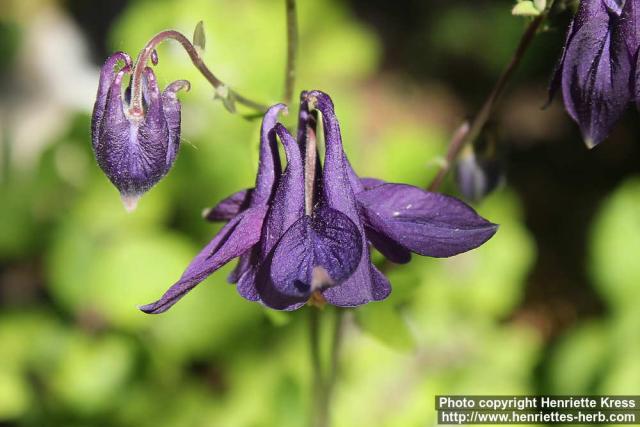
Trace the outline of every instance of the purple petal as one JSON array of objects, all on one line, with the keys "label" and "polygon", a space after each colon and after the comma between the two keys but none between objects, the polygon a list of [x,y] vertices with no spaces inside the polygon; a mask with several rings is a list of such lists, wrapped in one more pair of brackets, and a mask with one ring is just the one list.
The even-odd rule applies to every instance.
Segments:
[{"label": "purple petal", "polygon": [[388,280],[370,261],[367,252],[364,252],[359,268],[356,271],[349,279],[339,286],[333,287],[324,291],[323,295],[329,304],[341,307],[356,307],[374,301],[380,301],[386,299],[391,292],[391,286]]},{"label": "purple petal", "polygon": [[364,182],[361,180],[353,169],[346,155],[343,150],[343,166],[347,175],[351,188],[354,194],[358,194],[360,192],[365,190]]},{"label": "purple petal", "polygon": [[373,284],[372,283],[373,299],[376,301],[381,301],[387,298],[390,294],[392,290],[391,285],[389,281],[385,275],[381,272],[371,263],[371,276]]},{"label": "purple petal", "polygon": [[[238,276],[237,283],[237,290],[240,295],[247,300],[257,302],[261,300],[259,293],[258,293],[256,280],[257,272],[257,267],[251,264],[241,265],[242,261],[245,259],[249,260],[249,257],[243,257],[234,271],[235,274],[236,269],[238,272],[242,270],[242,274],[236,275]],[[229,281],[233,282],[230,277]]]},{"label": "purple petal", "polygon": [[255,206],[268,203],[273,193],[277,180],[280,176],[281,172],[281,165],[276,137],[274,129],[279,114],[288,108],[283,104],[278,104],[269,108],[264,116],[261,127],[260,138],[260,146],[259,163],[255,188],[251,201],[251,206]]},{"label": "purple petal", "polygon": [[301,218],[287,230],[274,249],[270,273],[271,280],[277,291],[286,296],[306,299],[315,291],[338,285],[350,277],[359,264],[363,251],[361,235],[356,225],[345,214],[330,208],[319,208],[313,217],[305,216]]},{"label": "purple petal", "polygon": [[127,159],[123,159],[123,165],[128,164],[126,168],[129,175],[127,185],[129,194],[139,194],[146,191],[154,185],[169,171],[171,164],[166,163],[172,156],[171,151],[178,151],[174,141],[170,141],[169,127],[165,114],[162,99],[155,76],[151,68],[147,67],[144,71],[144,88],[143,92],[147,101],[147,106],[142,122],[130,121],[132,129],[131,133],[136,136],[130,142],[128,149],[130,154]]},{"label": "purple petal", "polygon": [[217,205],[212,208],[205,211],[204,218],[209,221],[228,221],[249,207],[253,192],[253,189],[246,189],[237,192],[219,202]]},{"label": "purple petal", "polygon": [[166,311],[188,292],[214,272],[232,259],[244,253],[259,241],[263,221],[267,211],[267,206],[261,206],[245,210],[223,227],[210,243],[200,252],[187,268],[180,279],[156,302],[139,307],[144,313],[157,314]]},{"label": "purple petal", "polygon": [[110,89],[117,74],[115,70],[116,65],[120,62],[124,63],[123,69],[129,70],[132,65],[132,61],[128,54],[121,52],[116,52],[107,59],[101,70],[99,84],[93,111],[91,124],[92,142],[94,149],[98,143],[99,129],[105,109]]},{"label": "purple petal", "polygon": [[270,210],[265,221],[265,227],[261,244],[261,252],[266,255],[271,251],[277,242],[290,226],[304,215],[304,173],[299,148],[295,140],[279,122],[274,129],[284,145],[287,158],[287,165],[274,196]]},{"label": "purple petal", "polygon": [[[561,89],[563,78],[563,69],[569,46],[572,42],[574,37],[584,24],[593,21],[598,22],[602,22],[603,18],[602,11],[602,6],[606,6],[605,0],[584,0],[580,2],[578,10],[574,17],[570,22],[560,58],[555,67],[554,66],[553,76],[549,86],[549,98],[546,107],[550,104],[557,91]],[[607,0],[614,3],[617,0]]]},{"label": "purple petal", "polygon": [[419,254],[434,257],[449,257],[478,247],[495,234],[497,226],[480,217],[473,209],[461,201],[441,194],[428,192],[412,186],[400,184],[386,184],[359,194],[358,199],[368,226],[408,249]]},{"label": "purple petal", "polygon": [[181,124],[181,105],[177,97],[177,92],[181,90],[190,91],[190,83],[185,80],[179,80],[171,83],[162,93],[162,101],[165,118],[167,122],[169,134],[169,145],[166,158],[167,170],[169,170],[175,161],[180,146]]},{"label": "purple petal", "polygon": [[[562,91],[566,109],[573,119],[579,124],[584,140],[588,147],[593,147],[605,139],[630,102],[631,60],[617,17],[611,17],[604,3],[598,2],[589,11],[587,17],[575,32],[567,47],[562,69]],[[589,2],[582,1],[581,5]]]},{"label": "purple petal", "polygon": [[333,104],[329,96],[322,92],[314,91],[307,94],[311,99],[315,98],[317,102],[317,108],[322,114],[323,125],[326,143],[326,149],[323,176],[323,188],[322,197],[327,206],[343,213],[356,224],[361,235],[362,255],[359,266],[350,278],[338,286],[335,286],[324,291],[323,295],[330,304],[341,306],[356,306],[375,300],[384,293],[377,290],[378,283],[372,272],[373,267],[370,260],[367,244],[364,234],[364,226],[361,221],[352,186],[360,183],[355,174],[349,172],[350,167],[346,161],[343,149],[339,125],[334,110]]},{"label": "purple petal", "polygon": [[[257,260],[254,264],[263,264],[270,265],[268,260],[274,247],[287,230],[304,215],[304,172],[299,147],[296,141],[280,123],[274,125],[274,130],[284,145],[287,158],[287,166],[282,175],[264,222]],[[243,272],[238,289],[240,295],[251,300],[256,300],[256,295],[260,294],[260,297],[271,292],[272,285],[266,273],[259,274],[256,270],[251,272],[254,277],[242,279],[247,272]],[[263,298],[259,298],[268,305],[268,301]],[[261,286],[260,293],[255,286]]]},{"label": "purple petal", "polygon": [[618,21],[621,29],[620,30],[624,36],[629,53],[632,58],[636,58],[638,50],[640,46],[640,7],[637,7],[638,5],[636,0],[630,0],[625,2],[622,11],[622,16]]},{"label": "purple petal", "polygon": [[[610,11],[616,15],[621,15],[625,1],[623,0],[602,0],[605,5],[609,11]],[[630,0],[631,3],[634,0]]]},{"label": "purple petal", "polygon": [[364,189],[367,190],[371,189],[384,184],[387,183],[383,180],[378,179],[376,178],[372,178],[367,177],[363,178],[360,178],[360,182]]},{"label": "purple petal", "polygon": [[130,124],[124,112],[124,108],[121,93],[121,86],[125,73],[130,72],[124,68],[118,72],[112,82],[106,100],[104,113],[101,120],[97,125],[97,135],[94,139],[94,150],[97,162],[101,168],[116,187],[120,190],[120,182],[127,180],[126,171],[120,171],[120,164],[124,158],[129,156]]},{"label": "purple petal", "polygon": [[[279,114],[288,108],[283,104],[276,104],[268,109],[263,118],[260,135],[260,148],[259,163],[255,188],[247,191],[251,193],[246,195],[249,199],[249,207],[266,206],[270,201],[282,172],[276,137],[274,128]],[[230,283],[237,283],[254,263],[258,262],[259,244],[241,256],[236,267],[228,277]],[[220,204],[228,201],[232,204],[226,204],[225,209],[229,209],[228,214],[233,213],[233,201],[227,199]],[[229,198],[239,198],[241,194],[237,193]],[[244,202],[240,202],[239,209],[244,209]],[[255,293],[255,286],[252,281],[253,292]]]},{"label": "purple petal", "polygon": [[366,236],[372,245],[387,259],[397,264],[405,264],[409,262],[411,258],[411,252],[407,249],[393,240],[378,232],[373,228],[365,226],[365,232]]}]

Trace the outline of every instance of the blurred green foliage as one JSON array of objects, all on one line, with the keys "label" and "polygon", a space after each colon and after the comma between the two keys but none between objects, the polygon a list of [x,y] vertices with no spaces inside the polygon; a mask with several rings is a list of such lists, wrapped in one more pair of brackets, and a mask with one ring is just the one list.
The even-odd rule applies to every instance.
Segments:
[{"label": "blurred green foliage", "polygon": [[[19,277],[2,283],[9,298],[0,311],[0,420],[26,426],[304,426],[311,406],[306,309],[293,313],[269,312],[240,298],[225,280],[230,266],[213,275],[166,314],[148,317],[135,308],[158,297],[180,274],[189,261],[218,228],[201,220],[200,211],[233,191],[252,185],[257,162],[258,125],[227,113],[178,47],[169,43],[159,49],[158,77],[162,85],[180,77],[192,81],[192,92],[180,95],[183,102],[183,147],[173,172],[143,198],[135,214],[125,214],[117,193],[95,165],[89,145],[89,115],[75,114],[62,136],[50,142],[30,169],[12,165],[0,187],[0,261],[4,267],[3,277]],[[481,214],[502,226],[495,238],[478,250],[445,261],[418,257],[388,273],[395,289],[388,301],[350,311],[333,417],[337,427],[435,425],[434,394],[533,394],[539,391],[536,377],[545,347],[544,338],[531,324],[511,319],[523,299],[525,282],[536,259],[536,246],[525,226],[518,196],[508,189],[499,191],[477,207]],[[448,127],[412,118],[403,102],[378,87],[381,47],[375,31],[359,22],[341,2],[306,2],[299,2],[301,51],[298,89],[320,88],[332,94],[350,158],[360,174],[423,186],[435,173],[434,161],[444,152]],[[640,381],[638,328],[640,316],[634,306],[640,293],[640,265],[634,259],[640,248],[640,181],[633,180],[622,185],[600,211],[590,243],[593,280],[609,308],[606,317],[577,325],[554,345],[547,370],[549,393],[634,393]],[[284,8],[281,0],[150,0],[131,2],[111,30],[111,48],[136,53],[153,34],[170,26],[189,34],[198,20],[204,20],[207,33],[205,59],[220,78],[242,93],[267,102],[277,101],[281,92],[284,61]],[[437,42],[460,52],[488,43],[496,48],[490,56],[475,48],[488,69],[498,69],[504,62],[509,48],[479,36],[481,29],[460,33],[460,28],[475,27],[475,11],[453,8],[433,31]],[[504,10],[495,9],[496,25],[513,32],[521,25]],[[2,40],[2,52],[17,49],[18,38]],[[292,107],[286,124],[294,125],[297,107]],[[1,31],[19,34],[10,24],[2,24]],[[389,110],[401,110],[397,117],[385,121]],[[380,98],[373,106],[371,92]]]}]

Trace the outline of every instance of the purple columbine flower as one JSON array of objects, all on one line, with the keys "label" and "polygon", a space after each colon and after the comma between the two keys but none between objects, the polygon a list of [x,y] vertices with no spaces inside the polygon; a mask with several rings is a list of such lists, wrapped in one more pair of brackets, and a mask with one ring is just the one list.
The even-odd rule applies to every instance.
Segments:
[{"label": "purple columbine flower", "polygon": [[[331,99],[325,93],[315,91],[302,93],[297,141],[277,120],[277,114],[286,108],[277,104],[267,112],[262,123],[259,167],[255,188],[233,194],[205,213],[208,220],[224,220],[229,221],[191,263],[178,281],[156,302],[140,307],[143,312],[163,313],[199,283],[233,258],[241,257],[229,279],[246,299],[260,302],[272,308],[287,310],[298,309],[314,295],[336,306],[351,307],[386,298],[392,290],[389,281],[370,261],[370,244],[391,260],[398,263],[408,263],[412,252],[433,257],[448,257],[480,246],[496,233],[497,226],[478,216],[473,209],[457,199],[404,184],[394,184],[370,178],[360,179],[352,169],[343,150],[340,130]],[[321,171],[315,147],[315,129],[316,111],[321,112],[325,137],[326,152]],[[287,159],[286,169],[282,173],[277,146],[277,139],[283,144]]]},{"label": "purple columbine flower", "polygon": [[587,146],[591,148],[603,141],[624,112],[631,101],[638,98],[638,68],[636,63],[639,41],[638,0],[582,0],[569,29],[563,52],[551,85],[551,94],[561,88],[566,109],[572,118],[578,123]]},{"label": "purple columbine flower", "polygon": [[[181,107],[176,95],[180,89],[189,89],[189,82],[182,80],[172,82],[161,94],[154,74],[151,68],[145,66],[145,57],[140,58],[134,69],[129,55],[118,51],[107,60],[101,70],[100,80],[92,118],[92,145],[98,164],[120,193],[126,208],[130,210],[134,210],[140,196],[158,182],[170,169],[176,158],[180,143],[180,111]],[[123,94],[122,79],[128,74],[132,74],[131,85]],[[158,62],[153,50],[149,52],[152,62]],[[119,63],[125,64],[118,70],[116,68]]]}]

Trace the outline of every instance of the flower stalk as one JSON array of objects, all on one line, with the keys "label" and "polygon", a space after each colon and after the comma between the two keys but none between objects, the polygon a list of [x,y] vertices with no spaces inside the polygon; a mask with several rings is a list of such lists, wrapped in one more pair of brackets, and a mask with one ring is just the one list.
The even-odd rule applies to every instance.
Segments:
[{"label": "flower stalk", "polygon": [[296,0],[285,0],[286,6],[287,40],[287,59],[285,75],[285,80],[284,103],[288,105],[291,103],[293,97],[296,77],[296,70],[298,43],[298,26],[297,19]]},{"label": "flower stalk", "polygon": [[172,39],[180,43],[187,53],[194,65],[214,88],[217,92],[226,91],[228,98],[238,103],[262,113],[266,112],[268,106],[249,99],[239,94],[231,89],[213,74],[211,70],[207,67],[195,46],[191,42],[188,38],[178,31],[172,30],[165,30],[155,35],[145,46],[140,52],[137,58],[134,69],[132,79],[132,84],[131,105],[128,113],[133,116],[142,116],[143,112],[142,97],[142,82],[143,72],[149,60],[153,60],[157,46],[165,40]]},{"label": "flower stalk", "polygon": [[549,10],[547,7],[547,10],[534,18],[529,24],[524,32],[512,57],[500,76],[495,85],[483,104],[480,110],[471,123],[466,132],[456,132],[451,140],[446,157],[436,176],[428,186],[429,191],[437,191],[443,183],[444,179],[464,147],[476,140],[493,114],[497,104],[506,86],[519,66],[527,50],[530,46],[539,28],[546,18]]},{"label": "flower stalk", "polygon": [[312,372],[311,394],[312,398],[311,425],[314,427],[329,427],[331,423],[331,406],[332,398],[339,372],[340,351],[342,346],[345,320],[344,319],[345,309],[335,308],[335,316],[330,344],[329,354],[329,358],[326,369],[323,368],[321,353],[320,308],[314,307],[310,307],[310,349]]}]

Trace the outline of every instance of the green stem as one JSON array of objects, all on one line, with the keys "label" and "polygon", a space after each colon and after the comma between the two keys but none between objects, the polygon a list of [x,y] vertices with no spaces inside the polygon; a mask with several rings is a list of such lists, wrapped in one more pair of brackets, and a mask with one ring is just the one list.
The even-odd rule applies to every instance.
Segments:
[{"label": "green stem", "polygon": [[285,77],[285,84],[284,103],[288,105],[292,101],[295,84],[296,74],[296,66],[298,43],[298,28],[296,6],[296,0],[285,0],[286,6],[287,38],[287,59]]},{"label": "green stem", "polygon": [[327,406],[326,414],[330,413],[329,409],[334,388],[337,381],[340,369],[340,354],[343,340],[344,328],[344,317],[345,309],[340,308],[336,308],[336,315],[332,339],[330,358],[330,367],[328,377],[326,382],[325,391],[326,398],[325,403]]},{"label": "green stem", "polygon": [[324,398],[324,383],[323,372],[320,353],[320,325],[319,308],[312,306],[309,308],[310,312],[309,326],[310,328],[310,349],[312,377],[310,403],[312,408],[311,413],[311,425],[314,427],[325,427],[321,423],[322,415],[321,410],[322,406],[317,403],[322,402]]},{"label": "green stem", "polygon": [[312,374],[313,378],[311,393],[312,416],[311,425],[314,427],[330,427],[332,397],[338,377],[341,345],[343,340],[344,320],[344,309],[336,308],[335,322],[331,339],[331,346],[329,354],[328,369],[325,374],[322,362],[320,340],[321,342],[320,323],[320,310],[316,307],[310,307],[310,326]]}]

